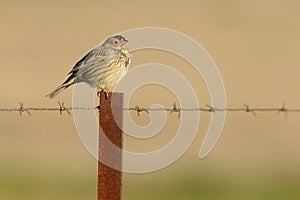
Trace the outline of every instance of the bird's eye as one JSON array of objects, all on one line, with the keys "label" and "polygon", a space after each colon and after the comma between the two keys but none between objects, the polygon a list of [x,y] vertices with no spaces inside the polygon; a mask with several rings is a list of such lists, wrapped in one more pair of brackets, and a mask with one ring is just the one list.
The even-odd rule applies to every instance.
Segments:
[{"label": "bird's eye", "polygon": [[116,40],[115,39],[114,44],[118,44],[118,41]]}]

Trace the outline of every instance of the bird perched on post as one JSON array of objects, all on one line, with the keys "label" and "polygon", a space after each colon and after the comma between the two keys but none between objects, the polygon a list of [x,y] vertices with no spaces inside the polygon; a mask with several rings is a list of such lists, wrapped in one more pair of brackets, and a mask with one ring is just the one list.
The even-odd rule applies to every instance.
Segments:
[{"label": "bird perched on post", "polygon": [[128,51],[125,45],[128,41],[124,37],[120,35],[115,35],[105,40],[103,43],[92,50],[80,60],[76,63],[72,70],[69,73],[69,77],[59,86],[52,92],[45,97],[53,98],[61,92],[70,86],[76,83],[83,82],[88,84],[93,87],[98,88],[98,95],[100,92],[104,92],[106,97],[108,97],[108,92],[113,91],[115,87],[118,82],[125,74],[128,70],[129,66],[131,62],[132,56]]}]

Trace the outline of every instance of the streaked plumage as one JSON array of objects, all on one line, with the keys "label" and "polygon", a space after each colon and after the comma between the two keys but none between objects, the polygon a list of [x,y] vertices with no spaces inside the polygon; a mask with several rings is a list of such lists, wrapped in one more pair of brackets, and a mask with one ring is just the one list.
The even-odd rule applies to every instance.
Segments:
[{"label": "streaked plumage", "polygon": [[129,53],[125,45],[127,41],[124,37],[120,35],[116,35],[107,39],[104,43],[97,47],[92,50],[80,60],[76,63],[72,70],[69,72],[69,76],[64,83],[57,87],[54,91],[47,95],[49,98],[53,98],[62,91],[75,83],[84,82],[88,83],[91,86],[96,88],[97,87],[100,89],[113,91],[115,87],[118,82],[128,70],[129,64],[130,66],[132,56]]}]

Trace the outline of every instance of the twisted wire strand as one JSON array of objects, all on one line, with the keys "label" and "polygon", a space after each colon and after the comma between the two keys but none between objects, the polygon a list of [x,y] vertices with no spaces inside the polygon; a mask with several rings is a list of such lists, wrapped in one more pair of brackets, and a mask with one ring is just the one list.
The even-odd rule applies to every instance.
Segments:
[{"label": "twisted wire strand", "polygon": [[[206,107],[197,107],[183,108],[179,107],[174,103],[172,107],[161,107],[147,108],[139,106],[124,108],[124,111],[136,111],[139,116],[142,111],[148,113],[154,111],[164,111],[172,113],[176,111],[180,117],[180,112],[196,112],[194,111],[202,112],[209,112],[213,113],[216,112],[247,112],[252,113],[256,116],[256,112],[275,112],[278,114],[282,112],[286,114],[286,116],[288,112],[300,112],[300,108],[287,108],[284,103],[281,107],[251,107],[245,104],[243,107],[229,107],[223,108],[213,107],[207,104]],[[67,112],[70,116],[71,112],[69,111],[94,111],[101,108],[99,106],[95,107],[65,107],[64,102],[58,102],[59,107],[25,107],[23,103],[19,103],[20,107],[10,108],[0,108],[0,112],[19,112],[21,116],[25,111],[29,115],[31,115],[31,111],[43,112],[52,111],[59,111],[60,114],[63,114],[63,112]]]}]

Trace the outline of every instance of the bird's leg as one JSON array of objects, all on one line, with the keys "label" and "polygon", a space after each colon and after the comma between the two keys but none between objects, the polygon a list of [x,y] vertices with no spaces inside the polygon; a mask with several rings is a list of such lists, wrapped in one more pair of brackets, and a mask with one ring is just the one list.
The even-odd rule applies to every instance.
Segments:
[{"label": "bird's leg", "polygon": [[97,95],[99,97],[100,97],[100,93],[103,92],[104,92],[106,100],[108,97],[108,93],[112,91],[109,90],[111,89],[103,88],[99,86],[98,88]]},{"label": "bird's leg", "polygon": [[107,98],[108,100],[109,92],[112,92],[108,89],[104,88],[101,90],[104,92],[106,100]]}]

